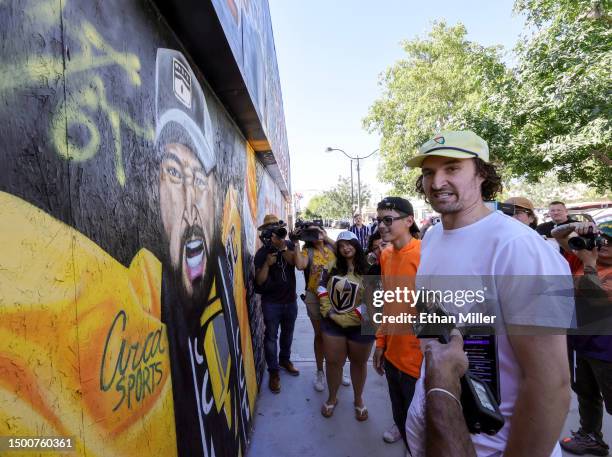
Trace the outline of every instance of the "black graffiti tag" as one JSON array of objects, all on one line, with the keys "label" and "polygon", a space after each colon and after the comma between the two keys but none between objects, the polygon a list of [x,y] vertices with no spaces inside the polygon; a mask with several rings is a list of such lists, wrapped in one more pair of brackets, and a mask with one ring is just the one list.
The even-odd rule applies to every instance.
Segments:
[{"label": "black graffiti tag", "polygon": [[[120,398],[112,410],[116,411],[126,400],[127,408],[131,409],[133,398],[140,403],[147,395],[151,395],[160,384],[163,378],[163,372],[160,361],[155,357],[165,352],[162,342],[163,332],[163,326],[148,333],[144,339],[139,341],[130,341],[126,339],[125,332],[128,318],[125,311],[121,310],[116,315],[108,331],[100,367],[100,389],[104,392],[114,390],[120,394]],[[112,370],[112,374],[108,377],[106,372]]]}]

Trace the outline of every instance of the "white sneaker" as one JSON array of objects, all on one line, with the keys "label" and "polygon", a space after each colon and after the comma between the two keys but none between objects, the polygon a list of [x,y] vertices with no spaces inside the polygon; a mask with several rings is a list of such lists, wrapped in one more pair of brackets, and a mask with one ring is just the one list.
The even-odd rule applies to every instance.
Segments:
[{"label": "white sneaker", "polygon": [[395,423],[394,425],[393,423],[392,427],[383,433],[383,440],[388,443],[394,443],[401,439],[401,435],[398,428]]},{"label": "white sneaker", "polygon": [[315,390],[318,392],[323,392],[325,389],[325,381],[324,372],[322,371],[317,371],[317,372],[313,381],[313,385]]},{"label": "white sneaker", "polygon": [[343,373],[342,380],[342,385],[346,386],[350,386],[351,384],[350,376]]}]

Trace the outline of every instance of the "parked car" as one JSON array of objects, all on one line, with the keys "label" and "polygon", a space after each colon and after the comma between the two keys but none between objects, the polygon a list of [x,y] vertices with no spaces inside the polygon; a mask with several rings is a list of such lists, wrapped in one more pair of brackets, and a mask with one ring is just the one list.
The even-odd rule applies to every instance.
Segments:
[{"label": "parked car", "polygon": [[348,221],[338,220],[336,221],[334,221],[332,228],[339,229],[343,229],[345,230],[349,228],[350,227],[350,223]]}]

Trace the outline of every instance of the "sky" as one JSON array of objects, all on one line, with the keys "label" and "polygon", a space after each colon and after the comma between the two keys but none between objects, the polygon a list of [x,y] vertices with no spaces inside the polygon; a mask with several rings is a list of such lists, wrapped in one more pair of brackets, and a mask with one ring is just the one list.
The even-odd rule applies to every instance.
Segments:
[{"label": "sky", "polygon": [[[324,153],[327,146],[342,149],[352,156],[365,156],[379,147],[379,136],[367,132],[361,125],[371,105],[380,95],[379,76],[404,54],[399,42],[428,34],[433,20],[444,20],[449,24],[464,23],[468,32],[468,39],[486,46],[500,44],[511,51],[523,30],[523,19],[512,12],[513,0],[381,0],[269,0],[283,99],[291,163],[292,193],[303,193],[302,209],[314,193],[334,187],[339,176],[350,177],[350,161],[340,152]],[[377,180],[378,154],[361,162],[361,181],[369,186],[377,202],[389,188]],[[506,62],[512,63],[512,54],[508,52]]]}]

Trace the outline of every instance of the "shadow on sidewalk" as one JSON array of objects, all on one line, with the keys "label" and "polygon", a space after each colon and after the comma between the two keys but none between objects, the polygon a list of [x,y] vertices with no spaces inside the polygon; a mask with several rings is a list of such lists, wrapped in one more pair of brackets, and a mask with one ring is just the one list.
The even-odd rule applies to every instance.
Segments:
[{"label": "shadow on sidewalk", "polygon": [[267,373],[264,377],[255,417],[253,437],[248,454],[249,457],[277,456],[282,457],[313,457],[317,456],[360,457],[379,455],[394,457],[403,457],[405,453],[403,442],[388,444],[382,440],[382,434],[393,423],[385,378],[378,375],[370,366],[363,397],[369,412],[369,419],[364,422],[358,422],[354,416],[352,386],[341,386],[338,395],[339,402],[333,416],[327,420],[320,413],[320,407],[327,397],[327,392],[316,392],[311,384],[316,366],[313,362],[295,362],[296,367],[301,370],[300,377],[292,377],[281,370],[281,393],[272,394],[267,387]]}]

